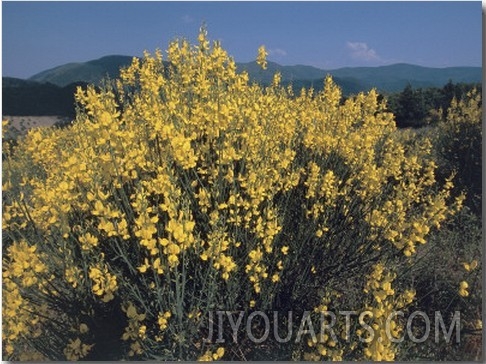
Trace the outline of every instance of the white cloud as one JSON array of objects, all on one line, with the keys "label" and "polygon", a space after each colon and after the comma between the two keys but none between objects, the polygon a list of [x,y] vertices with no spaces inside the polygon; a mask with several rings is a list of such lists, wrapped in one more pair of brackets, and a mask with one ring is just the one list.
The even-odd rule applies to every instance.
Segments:
[{"label": "white cloud", "polygon": [[184,23],[189,24],[187,23],[192,23],[194,21],[193,17],[189,16],[191,15],[186,14],[185,15],[181,17],[181,19]]},{"label": "white cloud", "polygon": [[280,48],[273,48],[275,49],[270,49],[268,50],[268,54],[271,56],[286,56],[287,54],[288,53],[284,50]]},{"label": "white cloud", "polygon": [[367,43],[361,42],[349,42],[349,40],[346,44],[347,49],[350,51],[350,54],[353,59],[364,61],[381,61],[381,57],[376,53],[376,51],[368,46]]}]

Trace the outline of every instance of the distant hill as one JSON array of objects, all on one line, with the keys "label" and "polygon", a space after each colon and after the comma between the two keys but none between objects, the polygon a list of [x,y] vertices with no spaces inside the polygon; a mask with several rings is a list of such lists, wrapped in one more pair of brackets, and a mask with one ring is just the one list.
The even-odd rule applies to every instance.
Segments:
[{"label": "distant hill", "polygon": [[396,92],[400,91],[409,84],[415,88],[423,87],[441,87],[451,80],[454,83],[482,83],[482,67],[459,67],[433,68],[407,64],[403,63],[377,67],[365,67],[345,68],[329,71],[330,74],[338,78],[353,78],[359,80],[365,89],[370,89],[374,87],[383,92]]},{"label": "distant hill", "polygon": [[[375,87],[382,92],[396,92],[400,91],[409,84],[414,87],[443,87],[449,80],[455,83],[482,83],[482,67],[464,67],[432,68],[406,64],[398,64],[376,67],[349,67],[332,70],[325,70],[310,66],[301,65],[285,66],[272,62],[268,62],[268,68],[264,70],[254,62],[237,63],[238,71],[248,71],[251,80],[264,84],[270,84],[276,71],[282,73],[282,83],[287,84],[293,84],[295,88],[312,85],[316,88],[320,88],[326,75],[330,74],[343,89],[344,94],[355,93],[368,90]],[[128,66],[134,57],[128,56],[114,55],[83,63],[71,63],[44,71],[29,78],[29,80],[44,83],[48,82],[62,87],[79,81],[96,84],[102,79],[107,76],[114,78],[118,76],[120,67]]]},{"label": "distant hill", "polygon": [[133,57],[118,55],[111,55],[99,59],[81,63],[71,63],[56,67],[39,73],[29,78],[28,80],[43,83],[51,83],[55,85],[63,87],[79,81],[88,83],[97,84],[102,79],[107,77],[114,78],[118,77],[120,68],[131,64]]},{"label": "distant hill", "polygon": [[267,70],[263,70],[254,62],[238,64],[238,69],[248,71],[251,79],[268,85],[272,80],[274,73],[278,71],[282,74],[282,82],[301,84],[306,86],[312,85],[316,88],[320,88],[326,75],[330,74],[338,85],[342,87],[344,94],[351,94],[376,88],[382,92],[398,92],[404,89],[409,84],[413,87],[441,87],[450,81],[454,83],[480,83],[482,79],[482,67],[465,67],[431,68],[407,64],[398,64],[376,67],[349,67],[332,70],[323,70],[309,66],[283,66],[269,61]]}]

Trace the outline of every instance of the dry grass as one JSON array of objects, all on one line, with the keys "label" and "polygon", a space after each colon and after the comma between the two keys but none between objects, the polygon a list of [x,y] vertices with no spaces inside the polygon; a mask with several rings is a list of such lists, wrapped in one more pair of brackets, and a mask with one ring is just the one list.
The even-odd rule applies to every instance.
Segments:
[{"label": "dry grass", "polygon": [[53,125],[58,122],[66,121],[67,117],[53,115],[55,116],[3,116],[1,120],[9,120],[11,126],[17,130],[21,134],[26,133],[30,129],[36,127],[48,127]]}]

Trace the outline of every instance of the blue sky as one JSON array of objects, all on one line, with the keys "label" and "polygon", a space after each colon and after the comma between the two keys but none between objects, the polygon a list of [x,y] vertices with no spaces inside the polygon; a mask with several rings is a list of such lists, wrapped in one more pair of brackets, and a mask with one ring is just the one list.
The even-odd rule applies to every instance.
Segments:
[{"label": "blue sky", "polygon": [[211,39],[220,40],[224,48],[239,62],[254,61],[259,45],[264,44],[270,53],[269,60],[287,65],[304,64],[326,69],[333,69],[348,66],[374,66],[404,62],[433,67],[460,66],[481,66],[482,35],[481,22],[482,5],[480,1],[470,2],[329,2],[325,1],[297,2],[114,2],[38,2],[2,1],[2,76],[26,78],[44,70],[70,62],[82,62],[113,54],[140,56],[144,50],[166,49],[169,41],[177,37],[184,37],[194,42],[201,24],[205,21]]}]

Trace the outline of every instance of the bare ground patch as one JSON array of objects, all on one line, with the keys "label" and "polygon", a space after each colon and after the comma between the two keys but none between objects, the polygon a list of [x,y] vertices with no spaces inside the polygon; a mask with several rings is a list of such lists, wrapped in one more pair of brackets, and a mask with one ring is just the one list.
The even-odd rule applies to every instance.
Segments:
[{"label": "bare ground patch", "polygon": [[56,122],[65,121],[69,119],[61,116],[4,116],[3,119],[9,120],[12,126],[20,131],[28,129],[34,127],[46,127],[54,125]]},{"label": "bare ground patch", "polygon": [[26,133],[30,129],[36,127],[48,127],[53,125],[58,122],[65,122],[69,121],[69,118],[63,116],[59,116],[53,115],[55,116],[3,116],[1,120],[8,120],[11,127],[16,129],[17,133],[22,134]]}]

